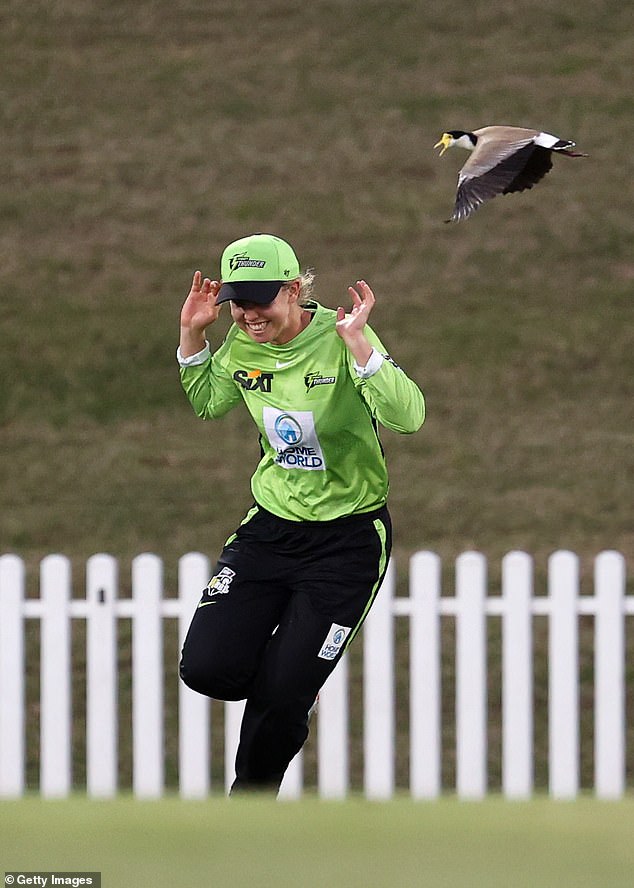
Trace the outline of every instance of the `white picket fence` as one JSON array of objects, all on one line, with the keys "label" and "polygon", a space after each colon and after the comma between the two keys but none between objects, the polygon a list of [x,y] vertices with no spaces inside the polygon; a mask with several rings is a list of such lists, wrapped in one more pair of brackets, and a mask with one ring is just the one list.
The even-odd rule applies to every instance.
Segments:
[{"label": "white picket fence", "polygon": [[[579,615],[594,616],[594,791],[599,798],[619,798],[626,792],[626,698],[633,688],[626,689],[626,617],[634,615],[634,596],[626,596],[626,566],[622,554],[605,550],[595,559],[593,595],[580,595],[578,556],[559,550],[548,561],[548,595],[534,595],[532,558],[524,552],[511,552],[503,558],[501,595],[487,596],[487,562],[482,554],[466,551],[455,562],[455,595],[442,595],[441,559],[432,552],[419,552],[410,560],[409,597],[396,596],[393,562],[363,630],[363,788],[368,799],[388,799],[395,793],[395,618],[409,618],[409,790],[414,799],[431,799],[448,790],[465,799],[479,799],[487,793],[487,616],[502,617],[502,792],[507,798],[526,799],[534,793],[533,616],[548,617],[548,778],[551,797],[574,798],[580,789]],[[73,790],[71,620],[86,620],[86,784],[89,797],[111,797],[118,792],[118,733],[117,620],[132,619],[132,790],[137,797],[156,798],[165,793],[163,621],[176,618],[182,640],[210,571],[207,557],[191,552],[179,560],[178,598],[163,597],[163,565],[157,555],[141,554],[132,563],[132,598],[118,598],[118,562],[110,555],[98,554],[87,560],[85,599],[71,597],[71,566],[65,557],[51,554],[40,563],[40,598],[25,597],[25,564],[15,555],[0,556],[0,797],[21,797],[26,789],[25,620],[40,620],[40,794],[46,797],[64,797]],[[225,703],[223,749],[210,752],[224,756],[224,786],[211,786],[208,750],[211,742],[209,701],[180,684],[179,691],[178,779],[181,796],[197,799],[230,786],[243,703]],[[350,791],[348,670],[346,655],[321,692],[317,720],[317,792],[324,798],[344,798]],[[441,675],[441,618],[455,618],[455,787],[442,786]],[[304,790],[301,752],[288,769],[280,795],[296,799]]]}]

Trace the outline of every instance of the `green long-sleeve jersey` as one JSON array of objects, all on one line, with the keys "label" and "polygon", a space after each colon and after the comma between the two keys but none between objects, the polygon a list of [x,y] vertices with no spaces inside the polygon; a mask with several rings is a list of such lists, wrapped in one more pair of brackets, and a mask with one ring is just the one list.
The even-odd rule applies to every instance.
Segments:
[{"label": "green long-sleeve jersey", "polygon": [[388,475],[377,427],[378,423],[399,433],[413,433],[422,425],[425,412],[424,397],[416,384],[390,359],[376,334],[366,325],[366,336],[383,360],[375,361],[379,368],[366,379],[359,375],[352,356],[335,329],[336,312],[313,302],[304,307],[314,312],[312,322],[286,345],[256,343],[235,325],[231,327],[222,345],[213,355],[202,354],[191,366],[181,366],[181,383],[197,415],[204,419],[219,418],[243,400],[259,430],[262,456],[250,482],[255,502],[279,517],[297,521],[326,521],[379,508],[388,498]]}]

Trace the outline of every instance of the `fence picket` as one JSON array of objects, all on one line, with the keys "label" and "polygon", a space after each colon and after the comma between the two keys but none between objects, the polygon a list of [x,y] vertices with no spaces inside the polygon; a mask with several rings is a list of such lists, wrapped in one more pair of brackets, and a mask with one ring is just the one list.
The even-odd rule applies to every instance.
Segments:
[{"label": "fence picket", "polygon": [[[211,790],[210,771],[210,701],[205,697],[193,691],[180,681],[179,686],[179,789],[182,798],[204,798]],[[181,611],[179,618],[179,642],[181,648],[196,607],[210,576],[209,558],[199,553],[188,553],[179,560],[178,582]]]},{"label": "fence picket", "polygon": [[349,786],[348,721],[348,661],[346,653],[326,682],[320,693],[317,712],[318,770],[318,789],[320,797],[328,799],[340,799],[346,797]]},{"label": "fence picket", "polygon": [[303,790],[303,752],[300,750],[292,760],[287,769],[280,787],[278,796],[280,800],[296,800],[301,797]]},{"label": "fence picket", "polygon": [[87,564],[86,583],[86,596],[88,603],[86,642],[87,651],[86,750],[86,774],[88,795],[96,797],[113,797],[117,788],[117,746],[118,728],[117,705],[118,690],[117,669],[117,635],[115,605],[117,596],[118,566],[115,559],[105,553],[90,557]]},{"label": "fence picket", "polygon": [[231,701],[225,704],[224,712],[225,720],[225,753],[224,762],[225,784],[225,792],[228,794],[235,779],[235,759],[239,743],[240,731],[240,726],[245,707],[245,700]]},{"label": "fence picket", "polygon": [[595,592],[597,605],[595,623],[595,790],[598,797],[605,799],[621,798],[625,790],[625,635],[624,622],[625,560],[618,552],[606,551],[599,555],[595,563]]},{"label": "fence picket", "polygon": [[420,552],[413,556],[410,563],[410,599],[411,603],[410,632],[410,787],[413,798],[435,798],[441,793],[441,704],[440,617],[439,603],[441,587],[441,559],[433,552]]},{"label": "fence picket", "polygon": [[364,691],[364,790],[368,799],[386,799],[394,794],[394,749],[395,727],[393,602],[395,581],[393,561],[390,563],[381,588],[365,622],[363,637]]},{"label": "fence picket", "polygon": [[66,797],[70,792],[72,783],[71,764],[71,734],[72,720],[71,675],[71,624],[70,620],[71,570],[69,560],[62,555],[49,555],[41,562],[41,595],[43,610],[41,621],[40,705],[40,791],[45,798]]},{"label": "fence picket", "polygon": [[136,557],[132,564],[132,588],[134,607],[132,643],[133,749],[133,793],[140,798],[156,798],[162,795],[164,779],[163,736],[163,654],[161,611],[160,607],[162,592],[162,564],[156,555],[144,554]]},{"label": "fence picket", "polygon": [[23,610],[25,575],[23,562],[16,555],[5,555],[0,558],[0,798],[14,798],[22,795],[25,788],[25,718],[24,635]]},{"label": "fence picket", "polygon": [[551,606],[549,634],[549,781],[551,796],[561,799],[575,798],[579,787],[579,716],[577,599],[579,587],[579,575],[578,558],[571,552],[559,551],[549,557],[549,591]]},{"label": "fence picket", "polygon": [[456,786],[459,797],[470,799],[480,799],[486,794],[487,778],[486,745],[487,732],[486,633],[485,605],[486,585],[486,562],[484,556],[476,552],[465,552],[457,558],[456,595],[458,610],[456,617]]},{"label": "fence picket", "polygon": [[502,564],[502,591],[504,603],[502,638],[502,785],[504,794],[510,798],[526,800],[533,792],[533,667],[531,599],[533,592],[532,559],[524,552],[510,552],[504,558]]}]

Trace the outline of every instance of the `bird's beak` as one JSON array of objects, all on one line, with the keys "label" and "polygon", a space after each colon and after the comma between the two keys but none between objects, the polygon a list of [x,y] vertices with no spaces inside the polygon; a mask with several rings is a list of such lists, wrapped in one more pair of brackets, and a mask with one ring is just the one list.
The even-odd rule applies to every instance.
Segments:
[{"label": "bird's beak", "polygon": [[447,133],[443,133],[441,140],[434,145],[434,148],[441,148],[439,156],[440,158],[450,146],[452,143],[452,137]]}]

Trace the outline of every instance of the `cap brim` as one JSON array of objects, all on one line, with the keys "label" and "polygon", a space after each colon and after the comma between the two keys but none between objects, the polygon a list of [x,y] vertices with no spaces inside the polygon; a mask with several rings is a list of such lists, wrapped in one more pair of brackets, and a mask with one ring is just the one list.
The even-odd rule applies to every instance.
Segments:
[{"label": "cap brim", "polygon": [[223,283],[218,293],[216,300],[216,304],[228,301],[240,302],[241,301],[259,304],[268,304],[274,300],[285,281],[237,281],[229,283]]}]

